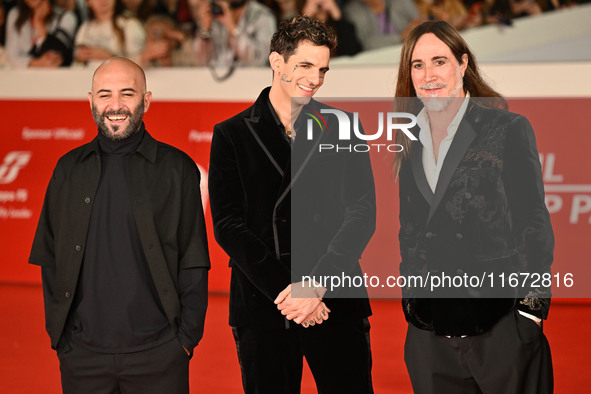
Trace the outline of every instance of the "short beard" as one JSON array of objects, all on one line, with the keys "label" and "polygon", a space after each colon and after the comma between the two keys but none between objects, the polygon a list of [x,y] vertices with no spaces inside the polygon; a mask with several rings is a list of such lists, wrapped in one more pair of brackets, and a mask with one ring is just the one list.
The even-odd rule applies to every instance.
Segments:
[{"label": "short beard", "polygon": [[442,111],[447,108],[452,101],[457,98],[456,96],[463,87],[463,79],[460,71],[458,67],[456,78],[456,86],[452,92],[450,93],[450,97],[439,97],[423,96],[417,95],[427,110],[431,112],[438,112]]},{"label": "short beard", "polygon": [[[127,110],[111,111],[106,111],[100,114],[93,103],[92,105],[92,115],[100,133],[112,141],[123,141],[139,131],[143,119],[144,107],[143,101],[142,100],[136,109],[133,113]],[[120,126],[112,126],[113,130],[112,132],[106,124],[105,118],[110,115],[126,115],[129,120],[127,127],[120,133],[115,133],[119,130]]]}]

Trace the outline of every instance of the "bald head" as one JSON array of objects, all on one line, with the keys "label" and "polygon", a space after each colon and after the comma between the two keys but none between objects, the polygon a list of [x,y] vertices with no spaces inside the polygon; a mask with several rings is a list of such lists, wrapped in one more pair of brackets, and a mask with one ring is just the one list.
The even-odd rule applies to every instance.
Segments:
[{"label": "bald head", "polygon": [[146,79],[144,71],[137,64],[126,58],[114,57],[103,62],[94,72],[91,90],[88,94],[89,101],[95,122],[100,132],[112,140],[123,140],[140,130],[143,119],[143,115],[149,108],[151,101],[151,92],[146,92]]},{"label": "bald head", "polygon": [[94,94],[95,80],[105,75],[114,74],[126,75],[130,78],[136,79],[138,83],[137,87],[141,89],[145,94],[147,85],[144,70],[134,62],[127,58],[123,57],[113,57],[106,60],[97,67],[93,74],[91,90]]}]

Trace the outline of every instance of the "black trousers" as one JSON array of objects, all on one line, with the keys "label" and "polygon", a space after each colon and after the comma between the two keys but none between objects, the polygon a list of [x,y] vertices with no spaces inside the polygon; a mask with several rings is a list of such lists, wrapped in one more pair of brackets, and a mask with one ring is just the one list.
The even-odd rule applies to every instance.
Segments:
[{"label": "black trousers", "polygon": [[327,322],[306,329],[293,323],[290,328],[233,327],[242,375],[243,387],[246,394],[295,394],[300,392],[303,363],[305,357],[315,380],[319,394],[342,394],[346,393],[365,394],[373,393],[371,378],[371,353],[369,337],[369,323],[367,319],[332,325]]},{"label": "black trousers", "polygon": [[490,330],[484,334],[462,338],[448,338],[434,335],[433,332],[419,329],[409,324],[405,346],[405,360],[414,392],[419,394],[436,393],[446,394],[455,393],[469,394],[473,393],[498,394],[544,394],[553,392],[553,372],[549,344],[541,328],[532,320],[514,311],[505,316]]},{"label": "black trousers", "polygon": [[156,347],[147,350],[132,353],[114,354],[96,353],[74,344],[70,344],[71,349],[66,352],[58,352],[61,374],[63,394],[81,394],[85,393],[100,394],[189,394],[189,357],[178,340],[174,339]]}]

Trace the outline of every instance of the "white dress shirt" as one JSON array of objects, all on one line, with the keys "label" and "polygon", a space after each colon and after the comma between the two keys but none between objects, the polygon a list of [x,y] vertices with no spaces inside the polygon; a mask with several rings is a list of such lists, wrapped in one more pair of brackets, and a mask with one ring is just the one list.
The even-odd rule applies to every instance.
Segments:
[{"label": "white dress shirt", "polygon": [[470,95],[467,92],[466,96],[452,121],[447,128],[447,135],[440,143],[438,151],[438,159],[436,162],[428,114],[424,107],[417,116],[417,123],[420,129],[419,135],[419,139],[423,147],[422,156],[422,161],[426,177],[432,192],[435,192],[436,186],[443,163],[454,137],[463,118],[468,104]]}]

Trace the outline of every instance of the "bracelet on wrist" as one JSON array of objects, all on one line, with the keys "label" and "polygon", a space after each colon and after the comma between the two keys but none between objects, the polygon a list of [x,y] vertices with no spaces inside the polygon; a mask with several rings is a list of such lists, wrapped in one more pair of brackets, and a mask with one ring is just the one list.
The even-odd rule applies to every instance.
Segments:
[{"label": "bracelet on wrist", "polygon": [[198,37],[205,40],[209,40],[212,36],[211,31],[209,30],[199,30],[198,35]]}]

